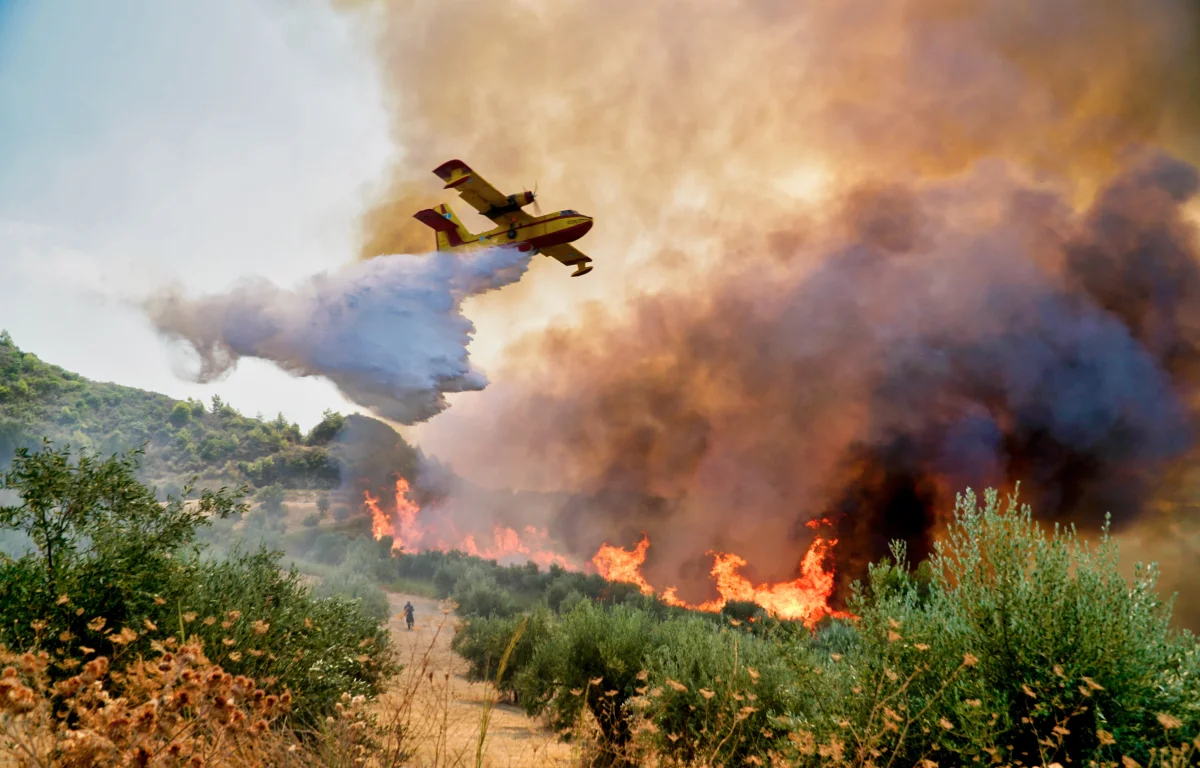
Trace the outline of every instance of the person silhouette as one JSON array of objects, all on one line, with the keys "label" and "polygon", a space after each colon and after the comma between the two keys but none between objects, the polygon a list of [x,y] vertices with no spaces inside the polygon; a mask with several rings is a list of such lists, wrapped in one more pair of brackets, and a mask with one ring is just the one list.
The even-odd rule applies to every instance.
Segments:
[{"label": "person silhouette", "polygon": [[405,618],[408,630],[411,631],[414,623],[414,608],[410,601],[406,603],[403,609],[403,613]]}]

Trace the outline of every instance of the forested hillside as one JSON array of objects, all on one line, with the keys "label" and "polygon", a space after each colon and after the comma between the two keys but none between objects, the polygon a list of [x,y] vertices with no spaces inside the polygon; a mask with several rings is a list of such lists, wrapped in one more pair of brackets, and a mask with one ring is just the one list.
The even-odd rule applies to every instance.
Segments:
[{"label": "forested hillside", "polygon": [[145,445],[145,455],[141,463],[141,479],[170,491],[197,475],[202,482],[292,488],[337,488],[348,466],[355,465],[355,477],[394,472],[409,475],[415,466],[416,451],[385,424],[365,417],[326,412],[324,419],[307,434],[280,415],[272,420],[247,417],[216,396],[207,404],[196,400],[180,400],[134,388],[92,381],[44,361],[17,347],[8,333],[0,330],[0,466],[6,465],[18,445],[32,446],[45,437],[60,445],[94,449],[108,455]]}]

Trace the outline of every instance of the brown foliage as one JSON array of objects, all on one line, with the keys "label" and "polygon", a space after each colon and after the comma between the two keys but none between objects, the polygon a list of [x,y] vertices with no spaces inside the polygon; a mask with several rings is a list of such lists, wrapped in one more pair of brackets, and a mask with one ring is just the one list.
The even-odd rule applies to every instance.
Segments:
[{"label": "brown foliage", "polygon": [[[197,640],[181,643],[171,638],[153,645],[158,656],[124,664],[119,671],[108,657],[54,660],[46,651],[17,654],[0,650],[0,759],[6,764],[62,768],[92,766],[296,766],[328,764],[317,752],[337,752],[345,763],[364,763],[371,743],[372,730],[362,711],[363,700],[344,696],[347,706],[338,705],[342,720],[329,718],[320,739],[315,742],[287,727],[292,693],[268,694],[253,679],[229,673],[208,660]],[[80,670],[70,677],[53,683],[48,672],[51,665]]]}]

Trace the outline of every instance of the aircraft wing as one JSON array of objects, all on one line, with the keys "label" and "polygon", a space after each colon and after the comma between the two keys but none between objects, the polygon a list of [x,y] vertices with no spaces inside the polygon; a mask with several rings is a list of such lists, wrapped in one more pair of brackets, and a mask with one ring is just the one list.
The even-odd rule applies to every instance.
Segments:
[{"label": "aircraft wing", "polygon": [[454,190],[459,193],[462,199],[482,214],[498,224],[507,224],[515,220],[518,225],[534,220],[531,216],[460,160],[450,160],[438,167],[432,172],[445,182],[445,188]]},{"label": "aircraft wing", "polygon": [[540,249],[540,252],[556,259],[565,265],[578,267],[571,276],[581,276],[591,271],[593,267],[587,264],[593,260],[570,244],[561,244]]}]

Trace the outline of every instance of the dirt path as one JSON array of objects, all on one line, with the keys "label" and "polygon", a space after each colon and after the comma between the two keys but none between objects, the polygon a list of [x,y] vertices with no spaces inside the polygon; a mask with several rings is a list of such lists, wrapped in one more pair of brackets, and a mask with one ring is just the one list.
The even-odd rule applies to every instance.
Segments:
[{"label": "dirt path", "polygon": [[[474,766],[485,700],[495,700],[495,692],[483,683],[468,683],[464,677],[467,664],[450,650],[450,642],[454,634],[455,617],[432,600],[408,595],[389,594],[393,614],[389,626],[406,668],[392,690],[381,701],[382,708],[410,706],[409,716],[416,753],[411,765],[425,767]],[[482,764],[492,768],[570,766],[575,763],[571,747],[557,741],[552,733],[530,718],[518,707],[496,703],[491,711]],[[407,629],[400,611],[407,600],[415,607],[415,625],[411,633]]]}]

